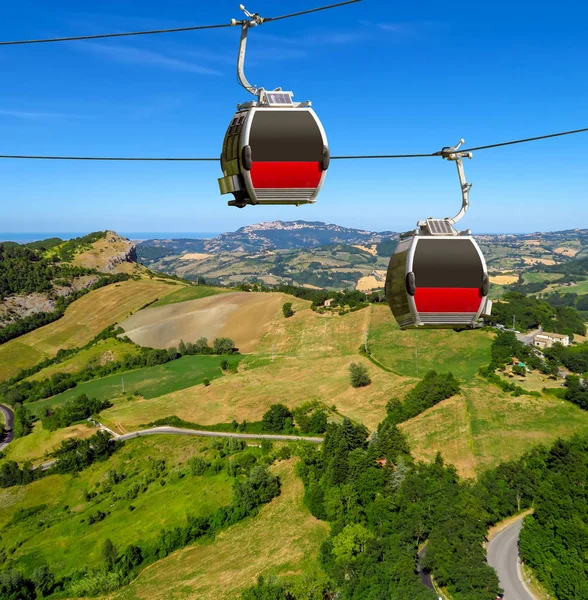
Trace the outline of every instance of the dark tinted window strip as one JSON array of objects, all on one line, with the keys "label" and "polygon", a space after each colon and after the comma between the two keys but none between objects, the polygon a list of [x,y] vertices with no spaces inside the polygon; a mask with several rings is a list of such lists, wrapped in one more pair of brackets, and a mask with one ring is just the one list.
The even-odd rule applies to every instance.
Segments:
[{"label": "dark tinted window strip", "polygon": [[413,265],[413,270],[417,287],[427,287],[464,288],[481,287],[483,278],[483,266],[478,253],[474,245],[470,240],[457,238],[449,240],[433,239],[418,239]]},{"label": "dark tinted window strip", "polygon": [[259,162],[320,162],[322,158],[323,145],[322,138],[319,128],[312,115],[308,111],[295,109],[291,111],[274,111],[268,109],[257,111],[254,116],[250,132],[249,143],[252,150],[252,160]]}]

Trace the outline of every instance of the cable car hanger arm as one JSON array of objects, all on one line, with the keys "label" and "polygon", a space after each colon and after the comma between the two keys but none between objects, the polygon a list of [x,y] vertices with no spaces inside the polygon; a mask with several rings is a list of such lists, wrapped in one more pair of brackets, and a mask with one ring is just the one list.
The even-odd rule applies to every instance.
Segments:
[{"label": "cable car hanger arm", "polygon": [[467,182],[466,179],[463,164],[463,158],[472,158],[472,152],[468,151],[458,151],[465,141],[464,139],[460,139],[456,146],[443,148],[438,154],[443,158],[451,161],[455,161],[459,178],[462,196],[462,205],[460,211],[452,218],[445,219],[453,225],[463,217],[469,207],[469,192],[473,184]]}]

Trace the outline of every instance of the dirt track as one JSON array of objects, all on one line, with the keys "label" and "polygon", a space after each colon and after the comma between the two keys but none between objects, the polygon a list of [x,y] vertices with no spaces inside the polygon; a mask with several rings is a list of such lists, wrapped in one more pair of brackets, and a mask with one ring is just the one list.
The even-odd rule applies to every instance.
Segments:
[{"label": "dirt track", "polygon": [[234,340],[236,347],[243,352],[252,352],[272,320],[278,316],[281,306],[285,300],[282,294],[235,292],[198,299],[175,304],[142,310],[125,320],[121,325],[129,337],[139,345],[157,348],[164,348],[178,345],[181,340],[193,342],[201,337],[206,337],[210,344],[215,337],[228,337]]}]

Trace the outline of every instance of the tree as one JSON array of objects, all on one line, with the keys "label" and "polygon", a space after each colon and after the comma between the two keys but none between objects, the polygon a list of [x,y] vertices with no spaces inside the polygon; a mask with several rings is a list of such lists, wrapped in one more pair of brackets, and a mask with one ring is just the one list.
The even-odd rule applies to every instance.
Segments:
[{"label": "tree", "polygon": [[284,404],[273,404],[270,408],[263,416],[262,421],[262,430],[277,433],[281,433],[284,429],[291,428],[293,420],[293,414]]},{"label": "tree", "polygon": [[324,433],[327,428],[327,413],[323,410],[316,410],[312,412],[309,421],[309,431],[313,433]]},{"label": "tree", "polygon": [[350,374],[351,384],[353,388],[365,387],[371,383],[371,379],[367,370],[366,367],[361,364],[357,363],[351,363],[349,368]]},{"label": "tree", "polygon": [[50,595],[51,592],[54,586],[55,580],[54,575],[47,566],[42,566],[35,569],[32,575],[32,581],[35,586],[37,593],[44,597]]},{"label": "tree", "polygon": [[213,342],[213,354],[232,354],[235,349],[235,345],[233,340],[229,338],[216,338]]},{"label": "tree", "polygon": [[362,525],[358,523],[354,523],[344,527],[341,533],[333,538],[333,545],[332,552],[335,556],[337,562],[344,564],[348,564],[356,560],[359,554],[365,551],[367,543],[375,536]]},{"label": "tree", "polygon": [[116,564],[118,557],[118,553],[116,547],[112,541],[108,537],[104,542],[102,552],[102,556],[106,567],[108,571],[112,571]]},{"label": "tree", "polygon": [[282,309],[285,318],[288,318],[294,315],[294,311],[292,309],[292,304],[291,302],[287,302],[283,304]]}]

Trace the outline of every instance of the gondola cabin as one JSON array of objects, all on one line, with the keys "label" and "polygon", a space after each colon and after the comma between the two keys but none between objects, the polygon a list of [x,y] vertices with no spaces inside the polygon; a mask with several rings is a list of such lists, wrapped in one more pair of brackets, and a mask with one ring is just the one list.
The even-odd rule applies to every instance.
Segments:
[{"label": "gondola cabin", "polygon": [[475,240],[470,236],[449,235],[445,236],[414,235],[400,241],[389,263],[385,286],[386,299],[401,329],[414,328],[449,328],[458,329],[473,328],[481,314],[490,314],[491,303],[487,298],[489,282],[485,260]]},{"label": "gondola cabin", "polygon": [[315,202],[324,181],[330,158],[325,132],[317,116],[308,103],[293,103],[291,92],[276,91],[264,92],[259,97],[259,101],[241,104],[233,118],[224,138],[221,159],[223,175],[219,180],[221,194],[231,193],[235,198],[227,204],[242,207],[248,204],[297,205]]}]

